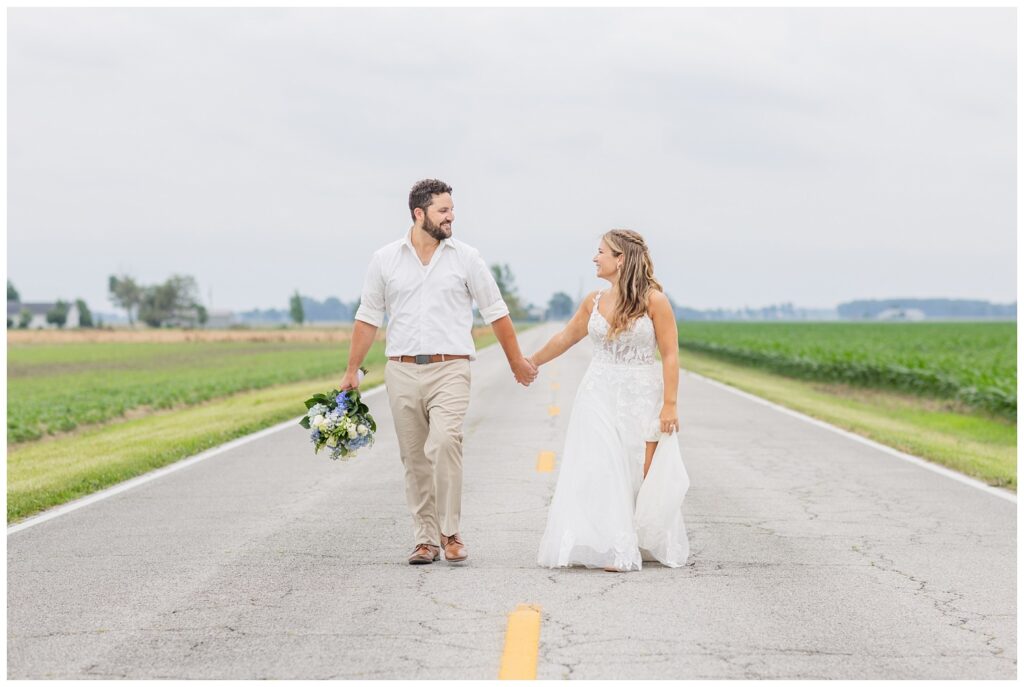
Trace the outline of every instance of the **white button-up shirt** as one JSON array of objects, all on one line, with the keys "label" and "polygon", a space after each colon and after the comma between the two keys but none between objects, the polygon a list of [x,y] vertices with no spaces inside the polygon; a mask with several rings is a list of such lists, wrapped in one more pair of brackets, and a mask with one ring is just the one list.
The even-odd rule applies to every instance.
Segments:
[{"label": "white button-up shirt", "polygon": [[475,347],[472,335],[473,314],[472,307],[474,300],[483,319],[488,324],[510,313],[493,276],[477,249],[451,238],[441,241],[427,266],[422,264],[411,241],[410,233],[375,252],[367,270],[356,319],[380,328],[387,313],[386,356],[429,354],[475,355]]}]

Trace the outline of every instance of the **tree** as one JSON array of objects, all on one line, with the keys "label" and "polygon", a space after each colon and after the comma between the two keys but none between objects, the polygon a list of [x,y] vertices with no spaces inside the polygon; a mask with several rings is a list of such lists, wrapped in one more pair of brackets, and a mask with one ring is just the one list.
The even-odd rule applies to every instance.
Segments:
[{"label": "tree", "polygon": [[492,264],[490,268],[501,293],[502,297],[508,308],[512,319],[521,319],[525,317],[526,311],[520,301],[515,283],[514,277],[508,264]]},{"label": "tree", "polygon": [[293,322],[300,325],[302,324],[305,318],[304,310],[301,297],[297,290],[296,290],[290,300],[290,316]]},{"label": "tree", "polygon": [[142,288],[142,297],[138,312],[140,320],[153,327],[159,327],[171,320],[177,318],[185,319],[195,312],[198,305],[198,287],[193,277],[184,275],[173,275],[162,284]]},{"label": "tree", "polygon": [[352,314],[349,309],[348,305],[335,296],[330,296],[322,302],[307,296],[301,296],[303,316],[303,321],[313,322],[320,321],[352,321]]},{"label": "tree", "polygon": [[207,324],[209,317],[207,309],[203,306],[199,304],[196,304],[196,308],[198,319],[198,321],[201,326]]},{"label": "tree", "polygon": [[49,310],[46,315],[46,320],[48,323],[55,324],[58,328],[62,328],[65,326],[69,310],[69,304],[62,300],[58,300],[52,309]]},{"label": "tree", "polygon": [[7,280],[7,301],[21,301],[19,293],[10,280]]},{"label": "tree", "polygon": [[552,319],[566,319],[572,316],[574,308],[572,298],[567,294],[563,292],[557,292],[550,297],[547,309],[547,318]]},{"label": "tree", "polygon": [[126,275],[119,277],[113,275],[109,276],[108,288],[111,302],[126,311],[130,326],[135,324],[133,314],[137,308],[141,306],[143,290],[132,278]]},{"label": "tree", "polygon": [[94,325],[91,312],[83,299],[77,299],[75,303],[79,313],[79,326],[85,328],[92,328]]},{"label": "tree", "polygon": [[23,329],[27,329],[32,319],[32,314],[30,310],[23,308],[20,312],[18,323],[18,328]]}]

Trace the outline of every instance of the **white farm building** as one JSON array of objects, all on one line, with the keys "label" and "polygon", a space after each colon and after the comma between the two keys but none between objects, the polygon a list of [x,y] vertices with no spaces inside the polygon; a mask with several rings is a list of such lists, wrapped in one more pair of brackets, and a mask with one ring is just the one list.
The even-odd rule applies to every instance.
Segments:
[{"label": "white farm building", "polygon": [[[47,322],[47,315],[57,304],[40,302],[31,303],[8,300],[7,318],[12,327],[18,327],[22,316],[22,311],[27,311],[31,317],[27,329],[44,329],[57,328],[54,324]],[[68,313],[64,328],[79,328],[80,316],[77,305],[73,302],[68,305]]]}]

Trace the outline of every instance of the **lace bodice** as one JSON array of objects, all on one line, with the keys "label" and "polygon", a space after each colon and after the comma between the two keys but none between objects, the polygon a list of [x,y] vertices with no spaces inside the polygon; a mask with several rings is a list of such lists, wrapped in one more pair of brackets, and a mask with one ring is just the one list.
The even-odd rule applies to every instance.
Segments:
[{"label": "lace bodice", "polygon": [[603,294],[599,292],[595,297],[592,311],[588,325],[588,335],[594,346],[594,361],[619,365],[649,365],[656,362],[656,341],[653,323],[650,317],[646,314],[633,321],[627,329],[620,331],[616,337],[609,341],[607,337],[610,325],[598,309],[599,298]]}]

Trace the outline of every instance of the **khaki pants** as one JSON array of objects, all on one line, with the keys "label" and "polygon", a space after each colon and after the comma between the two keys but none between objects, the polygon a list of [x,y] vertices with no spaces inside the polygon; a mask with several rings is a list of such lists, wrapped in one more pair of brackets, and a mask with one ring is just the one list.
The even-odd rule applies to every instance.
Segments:
[{"label": "khaki pants", "polygon": [[405,473],[407,503],[414,520],[415,544],[425,543],[440,545],[440,534],[451,535],[458,533],[461,509],[463,420],[469,405],[470,389],[470,365],[468,360],[460,359],[425,365],[388,361],[385,368],[385,381]]}]

